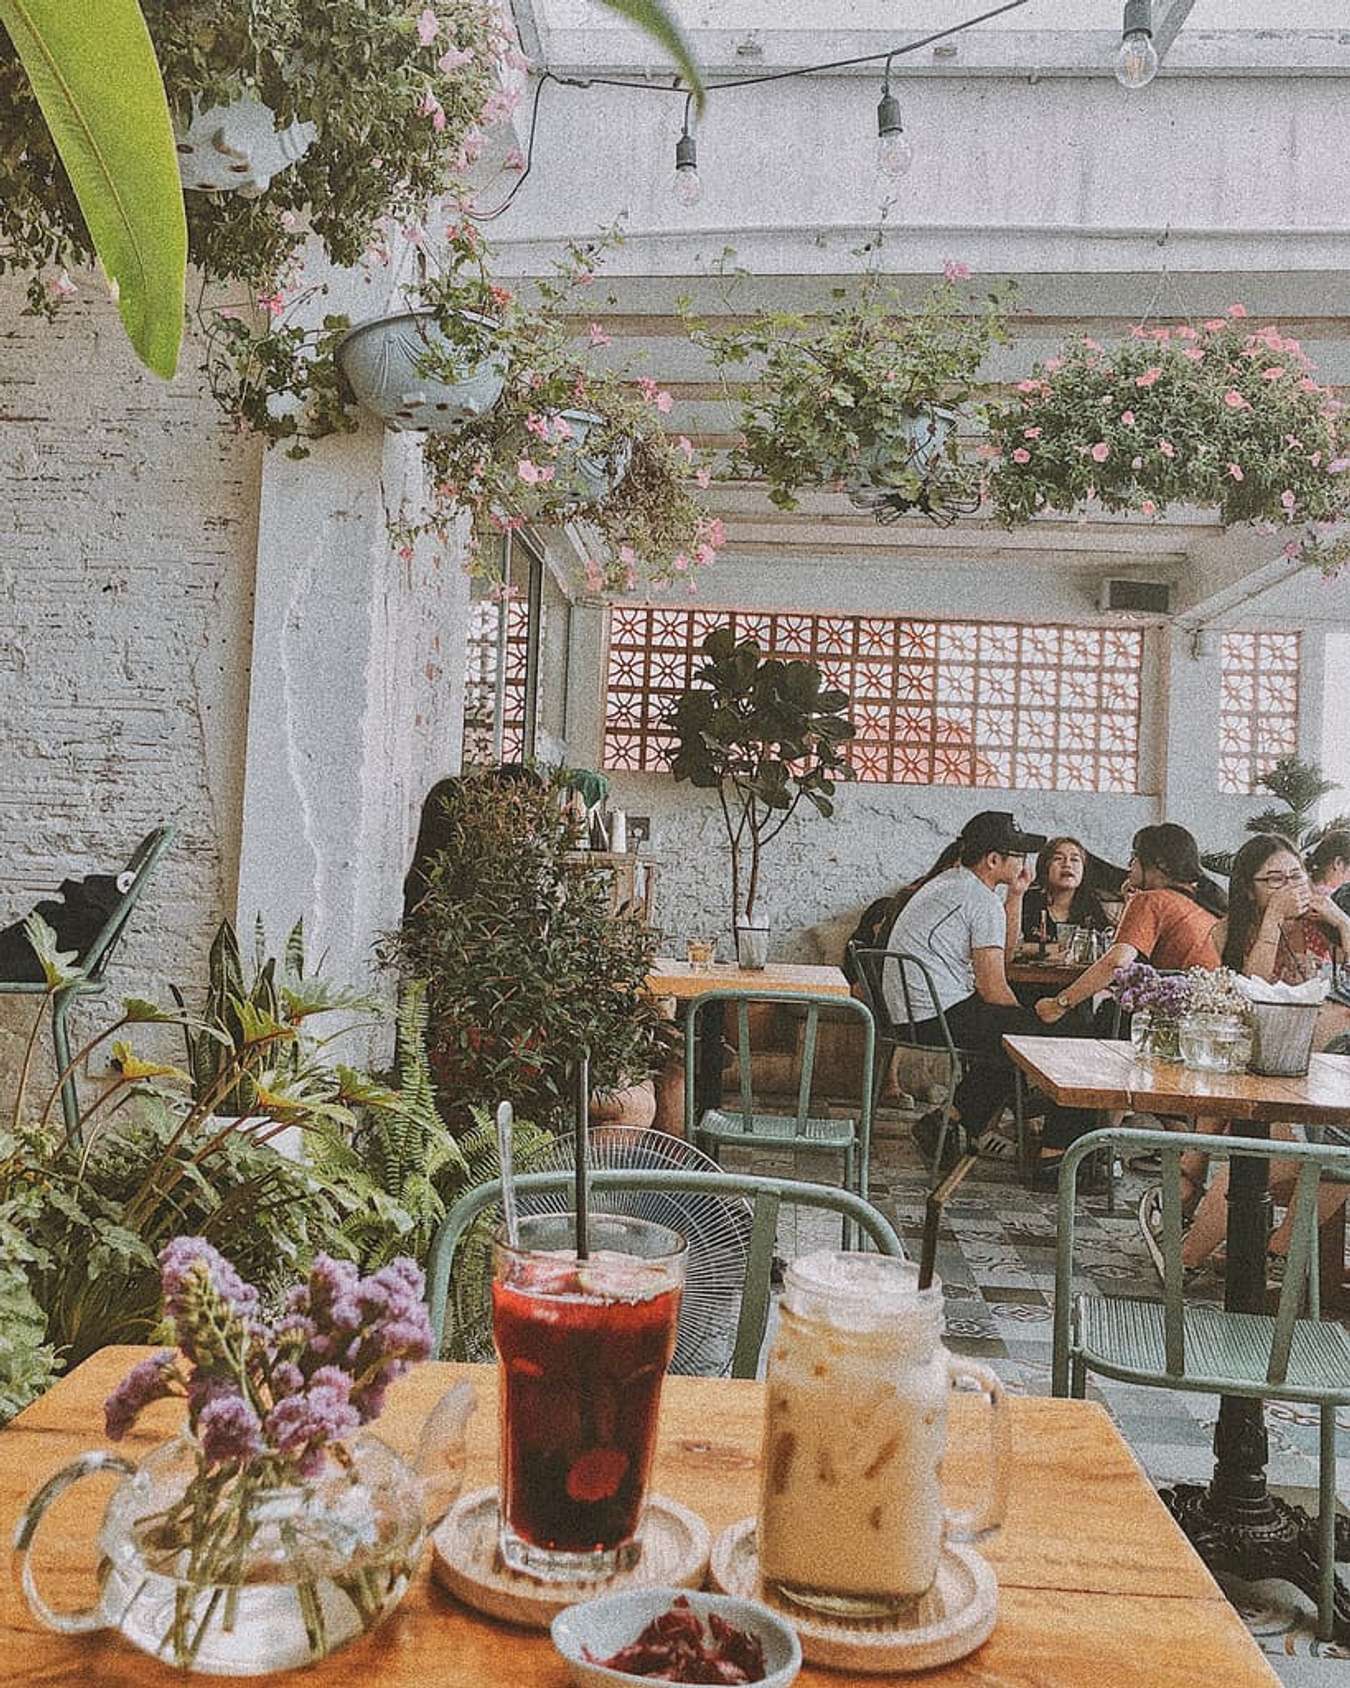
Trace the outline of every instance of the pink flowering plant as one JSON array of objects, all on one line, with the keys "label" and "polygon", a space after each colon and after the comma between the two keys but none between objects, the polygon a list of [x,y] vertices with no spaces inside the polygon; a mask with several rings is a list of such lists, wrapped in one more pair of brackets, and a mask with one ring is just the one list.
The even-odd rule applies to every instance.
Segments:
[{"label": "pink flowering plant", "polygon": [[1334,531],[1350,514],[1350,448],[1339,400],[1315,377],[1298,342],[1271,325],[1254,328],[1240,305],[1198,326],[1135,327],[1128,341],[1108,348],[1083,336],[1018,384],[1011,401],[991,408],[989,493],[998,518],[1009,527],[1045,512],[1067,512],[1093,499],[1108,511],[1158,516],[1171,504],[1217,507],[1222,524],[1269,523],[1280,528],[1286,555],[1315,557],[1328,569],[1338,566],[1350,548]]},{"label": "pink flowering plant", "polygon": [[[241,0],[140,0],[179,132],[195,114],[248,97],[269,106],[279,127],[312,120],[318,131],[303,157],[275,175],[261,197],[191,191],[186,194],[190,261],[208,282],[242,284],[246,306],[265,311],[284,297],[307,241],[317,240],[335,266],[351,266],[383,245],[389,220],[417,222],[484,150],[484,130],[506,114],[514,97],[500,86],[500,65],[524,67],[506,14],[488,0],[431,0],[422,8],[405,0],[292,0],[260,7]],[[30,307],[50,316],[75,289],[63,272],[93,263],[93,240],[9,38],[0,34],[0,268],[28,270]]]},{"label": "pink flowering plant", "polygon": [[[451,432],[428,435],[423,448],[431,500],[428,514],[400,529],[400,542],[409,547],[424,533],[445,544],[457,511],[471,515],[470,567],[481,574],[497,570],[502,536],[531,522],[583,521],[604,543],[586,569],[591,590],[632,590],[641,582],[688,580],[713,561],[726,536],[695,495],[703,461],[690,442],[667,429],[673,396],[647,375],[600,357],[610,340],[599,321],[590,320],[583,339],[574,324],[596,317],[595,271],[618,240],[616,232],[568,243],[528,298],[492,278],[487,245],[472,225],[452,226],[435,255],[443,267],[421,283],[417,296],[452,343],[474,322],[488,321],[484,342],[506,361],[506,387],[494,408]],[[454,377],[452,354],[427,353],[427,374]]]},{"label": "pink flowering plant", "polygon": [[915,309],[875,272],[860,279],[855,296],[818,317],[779,312],[762,313],[728,329],[696,325],[694,337],[709,353],[739,411],[741,441],[730,454],[729,470],[733,477],[763,479],[770,501],[786,511],[797,508],[803,488],[864,489],[888,494],[894,509],[914,508],[939,518],[947,510],[978,507],[982,468],[960,450],[953,412],[972,401],[980,367],[992,345],[1005,340],[1009,290],[994,291],[979,302],[958,288],[970,275],[968,266],[949,259],[942,282]]},{"label": "pink flowering plant", "polygon": [[[276,1316],[265,1315],[259,1292],[204,1238],[179,1236],[159,1256],[163,1314],[177,1351],[166,1350],[137,1364],[109,1396],[105,1407],[106,1435],[115,1442],[126,1437],[150,1403],[171,1397],[186,1401],[188,1458],[180,1490],[134,1520],[135,1543],[147,1569],[177,1582],[171,1626],[160,1649],[182,1668],[192,1665],[213,1623],[232,1628],[231,1606],[250,1583],[292,1583],[311,1657],[321,1657],[332,1645],[332,1604],[323,1598],[320,1576],[349,1600],[359,1630],[373,1626],[406,1585],[421,1541],[421,1517],[381,1516],[363,1478],[354,1437],[380,1415],[390,1383],[432,1350],[420,1268],[404,1257],[363,1279],[354,1265],[320,1255]],[[335,1555],[334,1517],[351,1527],[346,1551]]]}]

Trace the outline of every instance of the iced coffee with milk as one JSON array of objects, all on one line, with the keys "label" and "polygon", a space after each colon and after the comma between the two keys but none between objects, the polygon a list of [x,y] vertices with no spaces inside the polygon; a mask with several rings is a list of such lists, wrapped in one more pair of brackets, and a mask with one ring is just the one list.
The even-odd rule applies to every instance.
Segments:
[{"label": "iced coffee with milk", "polygon": [[997,1527],[1002,1515],[1003,1477],[997,1472],[979,1517],[949,1514],[944,1506],[939,1470],[947,1443],[948,1402],[954,1376],[969,1377],[989,1396],[997,1419],[1001,1414],[1001,1388],[987,1369],[951,1356],[941,1343],[941,1287],[917,1290],[917,1268],[905,1261],[873,1254],[822,1252],[803,1257],[789,1266],[768,1365],[758,1546],[762,1575],[790,1599],[829,1610],[868,1613],[895,1610],[925,1593],[934,1582],[944,1536],[968,1540]]}]

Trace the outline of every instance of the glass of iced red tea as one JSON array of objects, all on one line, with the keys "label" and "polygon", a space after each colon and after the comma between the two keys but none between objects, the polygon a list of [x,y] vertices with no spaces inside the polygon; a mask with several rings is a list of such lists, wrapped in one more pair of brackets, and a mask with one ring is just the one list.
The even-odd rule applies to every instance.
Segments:
[{"label": "glass of iced red tea", "polygon": [[522,1216],[518,1245],[512,1248],[500,1232],[494,1240],[493,1325],[500,1366],[500,1547],[506,1565],[545,1580],[590,1580],[632,1567],[640,1553],[639,1533],[655,1446],[662,1381],[675,1344],[686,1257],[686,1240],[665,1226],[626,1216],[597,1213],[588,1216],[588,1259],[577,1261],[574,1214]]}]

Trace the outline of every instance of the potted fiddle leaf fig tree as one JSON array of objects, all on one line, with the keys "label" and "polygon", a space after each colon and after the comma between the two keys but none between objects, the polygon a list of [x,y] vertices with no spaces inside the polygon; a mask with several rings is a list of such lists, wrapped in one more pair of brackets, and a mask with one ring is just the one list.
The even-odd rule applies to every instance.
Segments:
[{"label": "potted fiddle leaf fig tree", "polygon": [[849,695],[826,685],[821,669],[813,662],[765,657],[755,639],[737,640],[728,626],[710,633],[702,644],[703,664],[695,671],[694,684],[677,699],[667,719],[678,740],[671,768],[676,778],[717,794],[730,850],[732,910],[740,965],[757,970],[766,964],[769,928],[760,911],[762,851],[783,832],[804,802],[825,818],[833,815],[836,783],[853,778],[844,749],[856,730],[848,717]]}]

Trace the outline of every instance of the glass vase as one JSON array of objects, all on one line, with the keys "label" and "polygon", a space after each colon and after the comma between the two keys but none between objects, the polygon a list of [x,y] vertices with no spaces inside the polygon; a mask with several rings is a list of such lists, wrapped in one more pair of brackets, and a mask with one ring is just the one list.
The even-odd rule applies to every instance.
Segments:
[{"label": "glass vase", "polygon": [[1161,1019],[1151,1014],[1148,1036],[1148,1054],[1154,1059],[1165,1062],[1180,1062],[1182,1058],[1180,1038],[1180,1021],[1173,1019]]},{"label": "glass vase", "polygon": [[1244,1072],[1251,1052],[1251,1031],[1242,1015],[1195,1014],[1186,1016],[1180,1023],[1180,1046],[1182,1060],[1189,1069],[1220,1073]]},{"label": "glass vase", "polygon": [[[348,1442],[329,1445],[320,1470],[309,1478],[282,1477],[266,1455],[224,1470],[204,1468],[200,1447],[185,1433],[159,1446],[135,1469],[113,1454],[89,1453],[56,1475],[30,1503],[16,1539],[21,1583],[36,1617],[66,1634],[113,1627],[132,1645],[187,1672],[248,1677],[309,1665],[376,1626],[406,1593],[425,1539],[421,1481],[411,1467],[374,1435],[364,1431]],[[110,1469],[126,1474],[108,1504],[98,1536],[102,1562],[99,1603],[89,1612],[55,1612],[40,1597],[28,1554],[43,1512],[64,1488],[92,1471]]]}]

